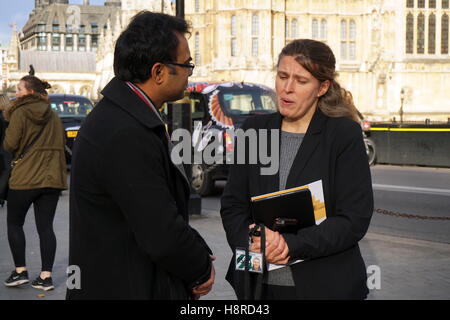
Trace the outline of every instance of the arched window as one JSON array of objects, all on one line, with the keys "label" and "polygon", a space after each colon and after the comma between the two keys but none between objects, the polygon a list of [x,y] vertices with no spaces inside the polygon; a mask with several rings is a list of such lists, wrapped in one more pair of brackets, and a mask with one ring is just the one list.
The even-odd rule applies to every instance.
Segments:
[{"label": "arched window", "polygon": [[196,65],[200,65],[200,39],[199,32],[196,32],[195,35],[195,55],[194,60],[195,58],[195,63]]},{"label": "arched window", "polygon": [[296,39],[297,37],[298,22],[297,19],[293,19],[292,21],[291,28],[291,37],[292,39]]},{"label": "arched window", "polygon": [[199,12],[200,8],[200,0],[195,0],[195,12]]},{"label": "arched window", "polygon": [[320,39],[324,41],[328,40],[327,39],[327,20],[323,19],[321,20],[320,31]]},{"label": "arched window", "polygon": [[258,36],[259,30],[259,18],[257,14],[253,14],[252,19],[252,36]]},{"label": "arched window", "polygon": [[235,15],[234,14],[231,18],[231,36],[236,36],[237,32],[237,19]]},{"label": "arched window", "polygon": [[423,54],[424,52],[425,34],[424,36],[425,22],[425,18],[424,14],[420,13],[418,16],[417,27],[417,53],[419,54]]},{"label": "arched window", "polygon": [[448,54],[449,52],[448,48],[449,40],[449,18],[447,14],[443,14],[442,18],[441,31],[441,54]]},{"label": "arched window", "polygon": [[347,21],[342,19],[340,24],[341,26],[341,59],[346,60],[348,59],[347,52],[347,33],[348,35],[347,28]]},{"label": "arched window", "polygon": [[285,22],[285,37],[288,38],[289,38],[290,35],[289,30],[289,21],[286,17]]},{"label": "arched window", "polygon": [[355,60],[356,58],[356,24],[354,20],[350,20],[349,27],[350,25],[349,40],[349,59],[351,60]]},{"label": "arched window", "polygon": [[258,38],[259,30],[259,18],[257,14],[253,14],[252,19],[252,56],[257,57],[259,53],[259,42]]},{"label": "arched window", "polygon": [[234,14],[231,18],[231,45],[230,43],[231,49],[231,56],[233,57],[237,56],[237,41],[236,37],[237,33],[237,18]]},{"label": "arched window", "polygon": [[429,15],[428,22],[428,54],[435,54],[436,48],[436,18],[434,14],[433,13]]},{"label": "arched window", "polygon": [[231,41],[231,56],[233,57],[237,56],[237,40],[236,38],[232,38]]},{"label": "arched window", "polygon": [[408,13],[406,21],[406,53],[408,54],[412,54],[413,52],[413,43],[414,43],[413,39],[414,35],[414,19],[413,14],[409,13]]},{"label": "arched window", "polygon": [[252,55],[253,57],[257,57],[259,53],[259,49],[258,47],[259,43],[258,42],[258,38],[253,38],[252,41]]},{"label": "arched window", "polygon": [[350,28],[349,39],[353,41],[356,40],[356,24],[354,20],[350,20]]},{"label": "arched window", "polygon": [[317,39],[319,38],[318,21],[317,19],[313,19],[312,22],[312,37],[313,39]]}]

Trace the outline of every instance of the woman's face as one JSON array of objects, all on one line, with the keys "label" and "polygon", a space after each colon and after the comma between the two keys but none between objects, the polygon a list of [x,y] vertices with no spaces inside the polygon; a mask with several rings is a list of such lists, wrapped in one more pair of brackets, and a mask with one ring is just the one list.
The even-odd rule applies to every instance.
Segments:
[{"label": "woman's face", "polygon": [[26,88],[25,83],[24,81],[20,81],[17,87],[16,97],[19,98],[33,93],[33,91]]},{"label": "woman's face", "polygon": [[322,83],[296,61],[294,57],[290,56],[283,56],[280,61],[277,71],[275,87],[277,95],[279,111],[283,117],[293,121],[301,119],[306,115],[312,116],[315,111],[319,97],[327,92],[329,85],[328,80]]}]

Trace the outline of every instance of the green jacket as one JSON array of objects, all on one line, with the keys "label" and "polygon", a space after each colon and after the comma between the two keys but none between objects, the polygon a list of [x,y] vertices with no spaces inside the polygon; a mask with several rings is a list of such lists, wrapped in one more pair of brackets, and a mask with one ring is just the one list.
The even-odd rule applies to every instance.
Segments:
[{"label": "green jacket", "polygon": [[9,182],[9,188],[15,190],[25,190],[43,188],[48,188],[67,189],[67,173],[65,155],[65,132],[63,128],[62,123],[57,114],[51,110],[48,99],[34,95],[30,95],[17,99],[9,111],[9,125],[6,130],[3,145],[5,150],[12,153],[15,160],[33,140],[39,133],[43,126],[45,126],[41,135],[31,148],[29,149],[21,160],[17,162],[12,171]]}]

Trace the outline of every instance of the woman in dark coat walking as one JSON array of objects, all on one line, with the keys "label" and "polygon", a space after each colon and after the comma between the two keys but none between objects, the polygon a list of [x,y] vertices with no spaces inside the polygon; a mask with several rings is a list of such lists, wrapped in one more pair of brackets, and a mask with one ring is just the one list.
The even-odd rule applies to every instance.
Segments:
[{"label": "woman in dark coat walking", "polygon": [[[261,175],[260,170],[264,165],[236,164],[231,166],[228,181],[222,198],[221,214],[229,245],[233,251],[239,247],[248,247],[249,227],[254,223],[250,211],[250,197],[304,185],[322,179],[327,218],[319,224],[299,230],[296,234],[280,233],[265,228],[268,244],[265,257],[267,262],[285,267],[267,272],[264,279],[263,299],[365,299],[368,292],[366,284],[366,269],[357,243],[364,237],[371,219],[373,207],[373,197],[370,173],[357,111],[352,102],[350,94],[341,88],[335,79],[335,58],[330,48],[324,43],[312,40],[295,40],[286,46],[280,54],[277,68],[276,87],[279,112],[247,119],[242,129],[276,129],[280,131],[280,170],[274,175]],[[234,288],[239,299],[244,298],[244,273],[236,270],[233,258],[226,277]],[[253,237],[254,242],[250,250],[260,251],[260,238]],[[271,132],[266,138],[270,149]],[[299,259],[304,262],[288,264]]]}]

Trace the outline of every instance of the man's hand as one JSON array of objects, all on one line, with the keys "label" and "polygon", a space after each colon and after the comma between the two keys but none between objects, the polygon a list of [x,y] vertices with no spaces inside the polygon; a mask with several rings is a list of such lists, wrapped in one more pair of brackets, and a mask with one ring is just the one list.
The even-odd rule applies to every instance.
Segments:
[{"label": "man's hand", "polygon": [[[266,227],[265,229],[266,237],[266,252],[265,257],[268,262],[274,264],[287,264],[290,258],[289,255],[289,249],[285,240],[283,236],[277,232],[271,230]],[[261,238],[253,236],[252,239],[252,244],[249,251],[257,252],[261,252]],[[254,224],[248,227],[250,229],[254,227]]]},{"label": "man's hand", "polygon": [[[211,275],[209,280],[202,284],[197,286],[192,289],[192,293],[195,300],[197,300],[202,296],[207,295],[211,290],[215,280],[215,271],[213,263],[211,261]],[[216,256],[210,256],[210,257],[212,261],[216,260]]]}]

